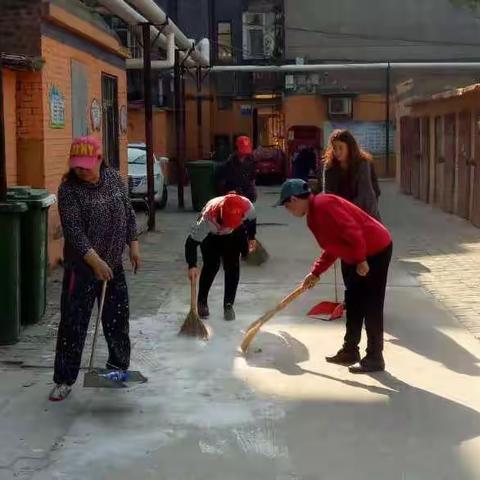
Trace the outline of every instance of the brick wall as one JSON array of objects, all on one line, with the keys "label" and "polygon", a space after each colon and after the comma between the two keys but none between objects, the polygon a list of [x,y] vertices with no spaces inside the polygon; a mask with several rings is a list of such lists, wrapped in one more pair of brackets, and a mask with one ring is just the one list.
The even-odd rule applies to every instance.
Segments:
[{"label": "brick wall", "polygon": [[37,56],[40,55],[40,40],[42,4],[42,0],[0,0],[0,49],[5,52]]},{"label": "brick wall", "polygon": [[[45,64],[42,70],[42,97],[43,111],[42,120],[44,144],[43,151],[45,160],[44,171],[44,187],[53,193],[57,192],[62,176],[68,168],[68,155],[72,138],[71,73],[71,63],[72,59],[84,64],[87,72],[88,88],[88,101],[89,105],[94,97],[101,101],[101,78],[102,72],[115,76],[118,80],[118,100],[119,108],[127,103],[126,75],[125,71],[115,67],[87,53],[68,46],[48,37],[44,36],[42,40],[42,55],[45,60]],[[49,91],[53,84],[63,93],[65,100],[65,127],[61,129],[50,128]],[[61,257],[62,242],[60,224],[57,209],[52,207],[50,218],[50,263],[56,263]],[[120,135],[120,171],[126,177],[127,171],[127,135]],[[101,131],[94,134],[102,139]]]},{"label": "brick wall", "polygon": [[17,185],[17,159],[16,136],[16,74],[14,71],[4,70],[3,75],[3,86],[4,108],[6,155],[7,179],[7,185]]}]

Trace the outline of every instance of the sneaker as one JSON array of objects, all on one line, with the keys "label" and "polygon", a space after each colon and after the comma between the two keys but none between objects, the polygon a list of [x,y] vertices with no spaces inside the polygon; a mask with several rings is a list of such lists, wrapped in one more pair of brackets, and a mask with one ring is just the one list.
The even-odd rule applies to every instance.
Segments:
[{"label": "sneaker", "polygon": [[349,368],[349,371],[354,374],[359,374],[379,372],[383,372],[385,369],[385,362],[383,357],[380,353],[380,356],[370,357],[368,355],[361,360],[358,364],[353,366]]},{"label": "sneaker", "polygon": [[202,319],[207,319],[209,316],[209,308],[207,303],[203,303],[199,302],[197,307],[199,316]]},{"label": "sneaker", "polygon": [[51,391],[49,396],[49,400],[53,402],[59,402],[64,400],[68,397],[72,390],[71,386],[69,386],[65,384],[56,384]]},{"label": "sneaker", "polygon": [[350,366],[355,364],[360,361],[360,354],[358,350],[346,350],[343,348],[338,351],[336,355],[330,357],[326,357],[326,362],[345,366]]},{"label": "sneaker", "polygon": [[232,321],[236,319],[235,310],[234,312],[233,305],[231,304],[226,304],[224,307],[224,319],[227,321]]}]

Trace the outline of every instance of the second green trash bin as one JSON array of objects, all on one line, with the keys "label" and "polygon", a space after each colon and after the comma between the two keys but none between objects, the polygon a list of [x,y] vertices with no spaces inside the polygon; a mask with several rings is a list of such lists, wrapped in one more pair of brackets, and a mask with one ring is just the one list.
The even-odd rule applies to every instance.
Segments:
[{"label": "second green trash bin", "polygon": [[46,300],[48,257],[48,208],[57,201],[55,195],[51,195],[47,190],[27,187],[11,187],[8,192],[9,199],[22,202],[27,205],[28,211],[21,218],[21,323],[25,325],[37,323],[44,315],[46,308]]},{"label": "second green trash bin", "polygon": [[216,165],[215,161],[203,160],[192,161],[187,163],[187,169],[189,174],[191,186],[191,192],[193,209],[196,211],[201,211],[207,202],[211,199],[217,196],[217,191],[215,181],[215,169]]}]

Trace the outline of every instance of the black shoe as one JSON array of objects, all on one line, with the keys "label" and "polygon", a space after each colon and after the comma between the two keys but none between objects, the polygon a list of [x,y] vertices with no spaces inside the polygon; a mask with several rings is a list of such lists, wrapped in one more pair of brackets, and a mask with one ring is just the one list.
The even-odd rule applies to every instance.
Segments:
[{"label": "black shoe", "polygon": [[197,307],[198,309],[198,314],[201,319],[207,319],[209,316],[209,308],[207,303],[203,303],[199,302]]},{"label": "black shoe", "polygon": [[232,321],[236,319],[235,310],[234,312],[233,305],[231,304],[226,304],[224,307],[224,319],[227,321]]},{"label": "black shoe", "polygon": [[330,357],[326,357],[326,362],[346,366],[350,366],[355,364],[360,361],[360,354],[358,350],[346,350],[343,348],[335,355]]},{"label": "black shoe", "polygon": [[368,355],[362,359],[358,364],[353,366],[349,368],[350,373],[357,374],[372,373],[377,372],[381,372],[385,371],[385,363],[383,355],[373,357],[369,357]]}]

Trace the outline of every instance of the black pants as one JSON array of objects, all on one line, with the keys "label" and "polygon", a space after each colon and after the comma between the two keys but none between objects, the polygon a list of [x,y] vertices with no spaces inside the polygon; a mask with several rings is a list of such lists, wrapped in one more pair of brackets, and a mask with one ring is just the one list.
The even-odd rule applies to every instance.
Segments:
[{"label": "black pants", "polygon": [[349,350],[358,350],[363,324],[365,322],[368,343],[367,348],[367,355],[374,357],[381,356],[383,349],[383,313],[388,271],[392,253],[392,244],[379,254],[367,258],[370,270],[366,277],[359,276],[356,272],[356,265],[349,265],[342,262],[342,271],[346,288],[345,296],[346,308],[346,334],[344,340],[344,349]]},{"label": "black pants", "polygon": [[[102,282],[96,280],[92,273],[83,269],[67,268],[64,274],[61,304],[61,319],[58,331],[55,364],[54,379],[55,383],[71,385],[75,383],[80,369],[82,353],[95,300],[99,300],[102,289]],[[130,357],[129,322],[129,303],[127,286],[123,269],[114,270],[114,279],[108,283],[102,319],[103,332],[107,342],[109,354],[107,368],[122,369],[128,369]]]},{"label": "black pants", "polygon": [[199,303],[207,303],[209,291],[220,268],[222,262],[225,273],[224,305],[234,303],[238,286],[240,275],[240,254],[245,255],[248,251],[248,243],[245,230],[243,228],[234,231],[231,235],[215,235],[211,234],[205,239],[201,245],[203,261],[203,266],[200,277],[198,299]]}]

